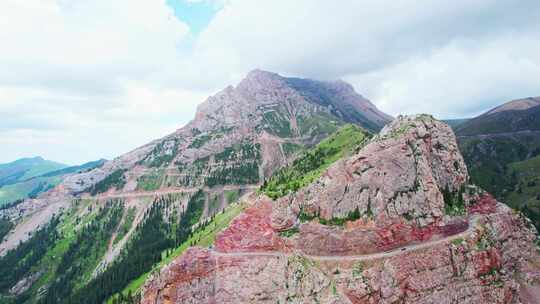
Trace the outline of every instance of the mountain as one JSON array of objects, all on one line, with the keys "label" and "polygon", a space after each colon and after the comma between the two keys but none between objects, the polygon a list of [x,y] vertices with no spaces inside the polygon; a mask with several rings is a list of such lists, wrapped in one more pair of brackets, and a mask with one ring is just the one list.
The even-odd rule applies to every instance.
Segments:
[{"label": "mountain", "polygon": [[[14,205],[27,198],[35,198],[41,193],[53,188],[59,184],[67,175],[87,171],[103,164],[105,160],[100,160],[96,161],[90,162],[77,166],[66,167],[63,165],[58,169],[46,171],[42,170],[49,165],[48,169],[52,169],[56,163],[47,164],[41,167],[41,169],[33,168],[33,176],[25,179],[22,178],[9,184],[0,187],[0,207],[6,208],[6,204]],[[41,162],[42,159],[38,159],[37,162]],[[39,174],[37,173],[45,171],[45,173]]]},{"label": "mountain", "polygon": [[450,119],[442,120],[443,122],[447,124],[454,129],[460,125],[468,121],[469,119],[467,118],[463,118],[465,119]]},{"label": "mountain", "polygon": [[535,164],[534,160],[540,153],[540,97],[533,97],[508,102],[462,124],[455,128],[461,150],[470,169],[472,179],[477,183],[511,206],[522,211],[535,221],[535,225],[540,228],[540,202],[537,198],[534,186],[536,180],[540,181],[540,173],[535,174],[525,169],[524,164]]},{"label": "mountain", "polygon": [[6,185],[12,184],[21,181],[56,170],[67,167],[67,165],[47,160],[40,157],[35,157],[33,158],[23,158],[10,163],[0,164],[0,187]]},{"label": "mountain", "polygon": [[[67,175],[55,188],[17,205],[0,211],[6,226],[12,225],[0,246],[0,268],[15,275],[0,278],[0,293],[10,298],[39,300],[45,303],[56,303],[70,300],[75,303],[99,303],[132,284],[145,282],[140,277],[146,275],[164,259],[182,246],[199,231],[225,226],[242,208],[232,203],[255,191],[279,169],[289,164],[332,134],[338,134],[332,142],[323,141],[316,159],[312,155],[309,162],[316,163],[323,160],[328,165],[354,148],[391,119],[342,81],[328,82],[285,77],[269,72],[256,70],[249,73],[236,87],[230,86],[208,99],[199,106],[193,120],[175,132],[118,157],[88,171]],[[206,224],[211,218],[218,223],[211,227]],[[17,260],[28,261],[18,265]]]},{"label": "mountain", "polygon": [[[537,303],[540,287],[538,282],[539,254],[534,243],[536,231],[529,221],[471,183],[466,166],[451,128],[427,115],[399,117],[369,141],[364,142],[352,153],[329,165],[305,186],[275,196],[275,201],[265,195],[289,180],[279,177],[292,170],[300,181],[318,171],[316,167],[301,166],[315,151],[308,152],[289,168],[277,173],[272,187],[265,186],[259,193],[245,198],[246,209],[211,241],[199,242],[205,235],[200,234],[189,243],[200,245],[188,249],[150,276],[142,290],[142,303],[498,303]],[[212,220],[207,227],[215,225]]]},{"label": "mountain", "polygon": [[520,99],[511,101],[488,111],[487,112],[456,127],[456,133],[461,136],[469,136],[487,134],[494,134],[512,132],[519,132],[536,131],[540,130],[540,120],[537,119],[540,115],[540,97],[530,97],[525,99]]},{"label": "mountain", "polygon": [[[171,135],[155,141],[106,164],[102,168],[67,180],[64,185],[72,194],[87,191],[91,185],[94,193],[110,190],[97,183],[116,170],[129,170],[122,175],[124,179],[122,191],[154,191],[161,188],[210,186],[227,184],[232,185],[257,184],[270,175],[272,171],[285,163],[294,151],[304,146],[311,146],[333,132],[346,123],[355,123],[368,130],[377,131],[390,120],[389,116],[377,110],[373,104],[355,92],[351,86],[341,81],[333,82],[323,82],[305,79],[287,78],[274,73],[254,69],[235,87],[230,86],[210,98],[199,106],[194,120]],[[247,162],[238,162],[238,157],[244,157]]]}]

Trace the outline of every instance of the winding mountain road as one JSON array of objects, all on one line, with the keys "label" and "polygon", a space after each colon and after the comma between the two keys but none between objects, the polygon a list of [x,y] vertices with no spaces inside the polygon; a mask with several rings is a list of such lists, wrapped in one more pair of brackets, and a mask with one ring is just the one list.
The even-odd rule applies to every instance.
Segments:
[{"label": "winding mountain road", "polygon": [[253,190],[258,189],[259,185],[226,185],[228,186],[216,187],[193,187],[173,188],[169,188],[164,190],[148,191],[138,191],[119,193],[114,193],[95,196],[89,198],[93,198],[102,200],[120,198],[127,198],[148,197],[179,193],[191,193],[196,192],[200,190],[204,190],[206,192],[215,192],[235,190]]},{"label": "winding mountain road", "polygon": [[460,238],[464,238],[469,234],[473,232],[481,217],[478,215],[473,215],[470,220],[467,230],[447,237],[435,240],[404,246],[388,251],[371,254],[342,256],[325,256],[307,255],[300,252],[287,253],[274,251],[268,252],[238,252],[226,253],[215,251],[212,252],[214,256],[219,257],[281,257],[287,257],[299,254],[309,259],[316,261],[360,261],[373,260],[392,257],[409,251],[413,251],[430,247],[437,244],[446,243]]}]

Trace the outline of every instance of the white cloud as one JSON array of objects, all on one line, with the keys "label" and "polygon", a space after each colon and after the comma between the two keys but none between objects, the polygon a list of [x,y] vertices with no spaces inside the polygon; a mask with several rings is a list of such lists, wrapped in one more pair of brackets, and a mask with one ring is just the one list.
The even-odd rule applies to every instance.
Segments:
[{"label": "white cloud", "polygon": [[230,2],[214,19],[198,41],[196,53],[219,70],[247,70],[255,66],[287,73],[327,78],[340,77],[345,74],[371,71],[405,60],[411,56],[428,52],[432,49],[443,46],[453,39],[464,37],[477,37],[491,34],[507,28],[528,28],[533,21],[522,22],[540,14],[532,8],[540,8],[535,2],[506,2],[490,0],[456,1],[364,1],[344,0],[339,2],[302,0],[294,1],[279,0],[271,1],[259,1],[239,0]]},{"label": "white cloud", "polygon": [[209,1],[221,8],[207,27],[197,37],[190,34],[189,27],[176,17],[164,0],[5,0],[1,2],[0,35],[0,117],[4,118],[0,125],[0,162],[35,154],[61,161],[78,162],[104,157],[111,158],[174,130],[192,117],[196,106],[208,95],[230,84],[234,84],[251,69],[262,68],[288,75],[325,79],[344,78],[388,113],[430,112],[442,117],[468,116],[508,99],[540,94],[540,57],[538,37],[540,33],[540,1],[463,0],[459,1],[434,0],[430,1],[356,0],[329,1],[297,0],[254,1],[250,0],[173,0],[178,1]]},{"label": "white cloud", "polygon": [[476,41],[455,41],[424,56],[419,56],[395,65],[370,73],[349,76],[347,79],[364,89],[367,95],[378,101],[380,108],[392,114],[421,112],[430,113],[442,118],[453,117],[468,117],[479,114],[496,105],[512,99],[540,95],[540,41],[535,38],[535,33],[508,33],[480,44]]},{"label": "white cloud", "polygon": [[[28,91],[18,95],[18,89],[0,89],[0,112],[4,121],[0,127],[0,146],[2,146],[2,158],[14,159],[24,156],[43,155],[48,158],[74,164],[82,161],[105,157],[111,159],[149,141],[172,132],[190,120],[197,104],[205,98],[206,94],[184,90],[151,88],[138,83],[125,83],[122,88],[123,93],[118,97],[111,97],[110,103],[102,99],[103,104],[116,104],[110,107],[92,106],[94,97],[76,97],[64,96],[59,99],[59,95],[49,95],[46,91],[40,90]],[[10,102],[14,95],[19,102]]]},{"label": "white cloud", "polygon": [[105,157],[111,158],[174,130],[190,119],[195,107],[208,94],[185,89],[180,84],[176,87],[166,87],[154,76],[167,65],[179,62],[178,45],[188,33],[188,27],[175,17],[165,1],[123,0],[66,1],[62,0],[30,1],[7,0],[0,4],[3,16],[0,20],[0,39],[3,43],[0,53],[0,115],[3,121],[0,125],[1,162],[37,154],[60,161],[73,163]]},{"label": "white cloud", "polygon": [[[289,75],[326,79],[343,78],[350,81],[360,93],[370,98],[384,110],[392,114],[422,112],[429,112],[444,118],[470,116],[510,99],[540,94],[538,72],[540,64],[539,42],[537,38],[540,34],[540,1],[506,1],[484,0],[460,1],[338,1],[259,1],[237,0],[228,2],[197,40],[193,57],[203,75],[212,74],[212,82],[234,83],[249,70],[255,67],[276,71]],[[194,77],[199,84],[205,82],[202,78]]]}]

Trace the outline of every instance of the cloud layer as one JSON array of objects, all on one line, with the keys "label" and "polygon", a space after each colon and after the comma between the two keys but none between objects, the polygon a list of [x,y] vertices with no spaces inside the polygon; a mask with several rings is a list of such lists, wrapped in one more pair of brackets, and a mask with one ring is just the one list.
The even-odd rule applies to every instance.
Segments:
[{"label": "cloud layer", "polygon": [[358,91],[390,114],[428,112],[444,118],[471,116],[509,99],[540,94],[540,1],[465,0],[459,1],[314,1],[310,0],[284,1],[219,0],[214,4],[221,7],[206,28],[195,34],[188,24],[179,19],[165,0],[116,0],[112,1],[44,0],[25,1],[5,0],[0,5],[4,18],[0,19],[0,65],[0,115],[3,121],[0,125],[0,161],[38,154],[51,159],[75,163],[103,157],[110,158],[178,128],[192,117],[197,104],[226,85],[234,84],[251,69],[262,68],[288,75],[325,79],[342,78],[352,83]]}]

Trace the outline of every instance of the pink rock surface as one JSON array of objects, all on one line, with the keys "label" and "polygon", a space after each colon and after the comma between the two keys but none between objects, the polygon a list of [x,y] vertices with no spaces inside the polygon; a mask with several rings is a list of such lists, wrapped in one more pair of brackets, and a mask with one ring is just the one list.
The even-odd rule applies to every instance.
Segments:
[{"label": "pink rock surface", "polygon": [[537,303],[534,294],[539,288],[522,281],[526,273],[538,271],[538,267],[526,269],[530,262],[539,261],[532,242],[535,235],[527,230],[525,221],[501,205],[496,213],[481,216],[476,226],[459,238],[443,240],[424,247],[412,248],[406,251],[389,252],[372,258],[316,257],[292,253],[271,254],[259,252],[227,254],[195,248],[189,251],[146,283],[143,303],[277,303],[379,303],[521,303]]},{"label": "pink rock surface", "polygon": [[455,137],[450,127],[426,115],[408,117],[399,117],[387,126],[366,146],[358,153],[350,158],[339,161],[333,165],[316,181],[299,192],[292,201],[296,209],[302,209],[311,214],[319,213],[322,218],[344,217],[350,212],[358,209],[363,214],[372,214],[378,225],[386,226],[405,217],[414,218],[419,226],[426,226],[440,220],[444,212],[444,203],[442,191],[446,189],[455,193],[468,182],[469,178],[466,166],[458,148]]},{"label": "pink rock surface", "polygon": [[262,201],[249,208],[242,214],[232,221],[229,227],[227,228],[216,237],[215,246],[217,251],[224,252],[245,252],[268,251],[277,251],[285,248],[285,244],[284,240],[280,238],[278,233],[271,226],[271,215],[272,203],[269,201]]},{"label": "pink rock surface", "polygon": [[[540,258],[535,247],[535,231],[526,219],[486,194],[467,194],[463,216],[445,215],[441,189],[459,190],[468,180],[467,171],[455,144],[455,139],[450,129],[428,117],[401,118],[358,154],[331,167],[320,179],[297,194],[274,202],[262,199],[237,218],[216,239],[216,250],[195,249],[185,254],[146,283],[143,303],[343,303],[351,304],[372,303],[538,303]],[[311,212],[327,219],[346,214],[357,207],[363,212],[372,207],[373,218],[366,216],[342,226],[321,225],[316,219],[299,224],[299,212]],[[299,232],[289,237],[280,236],[279,231],[297,227]]]}]

